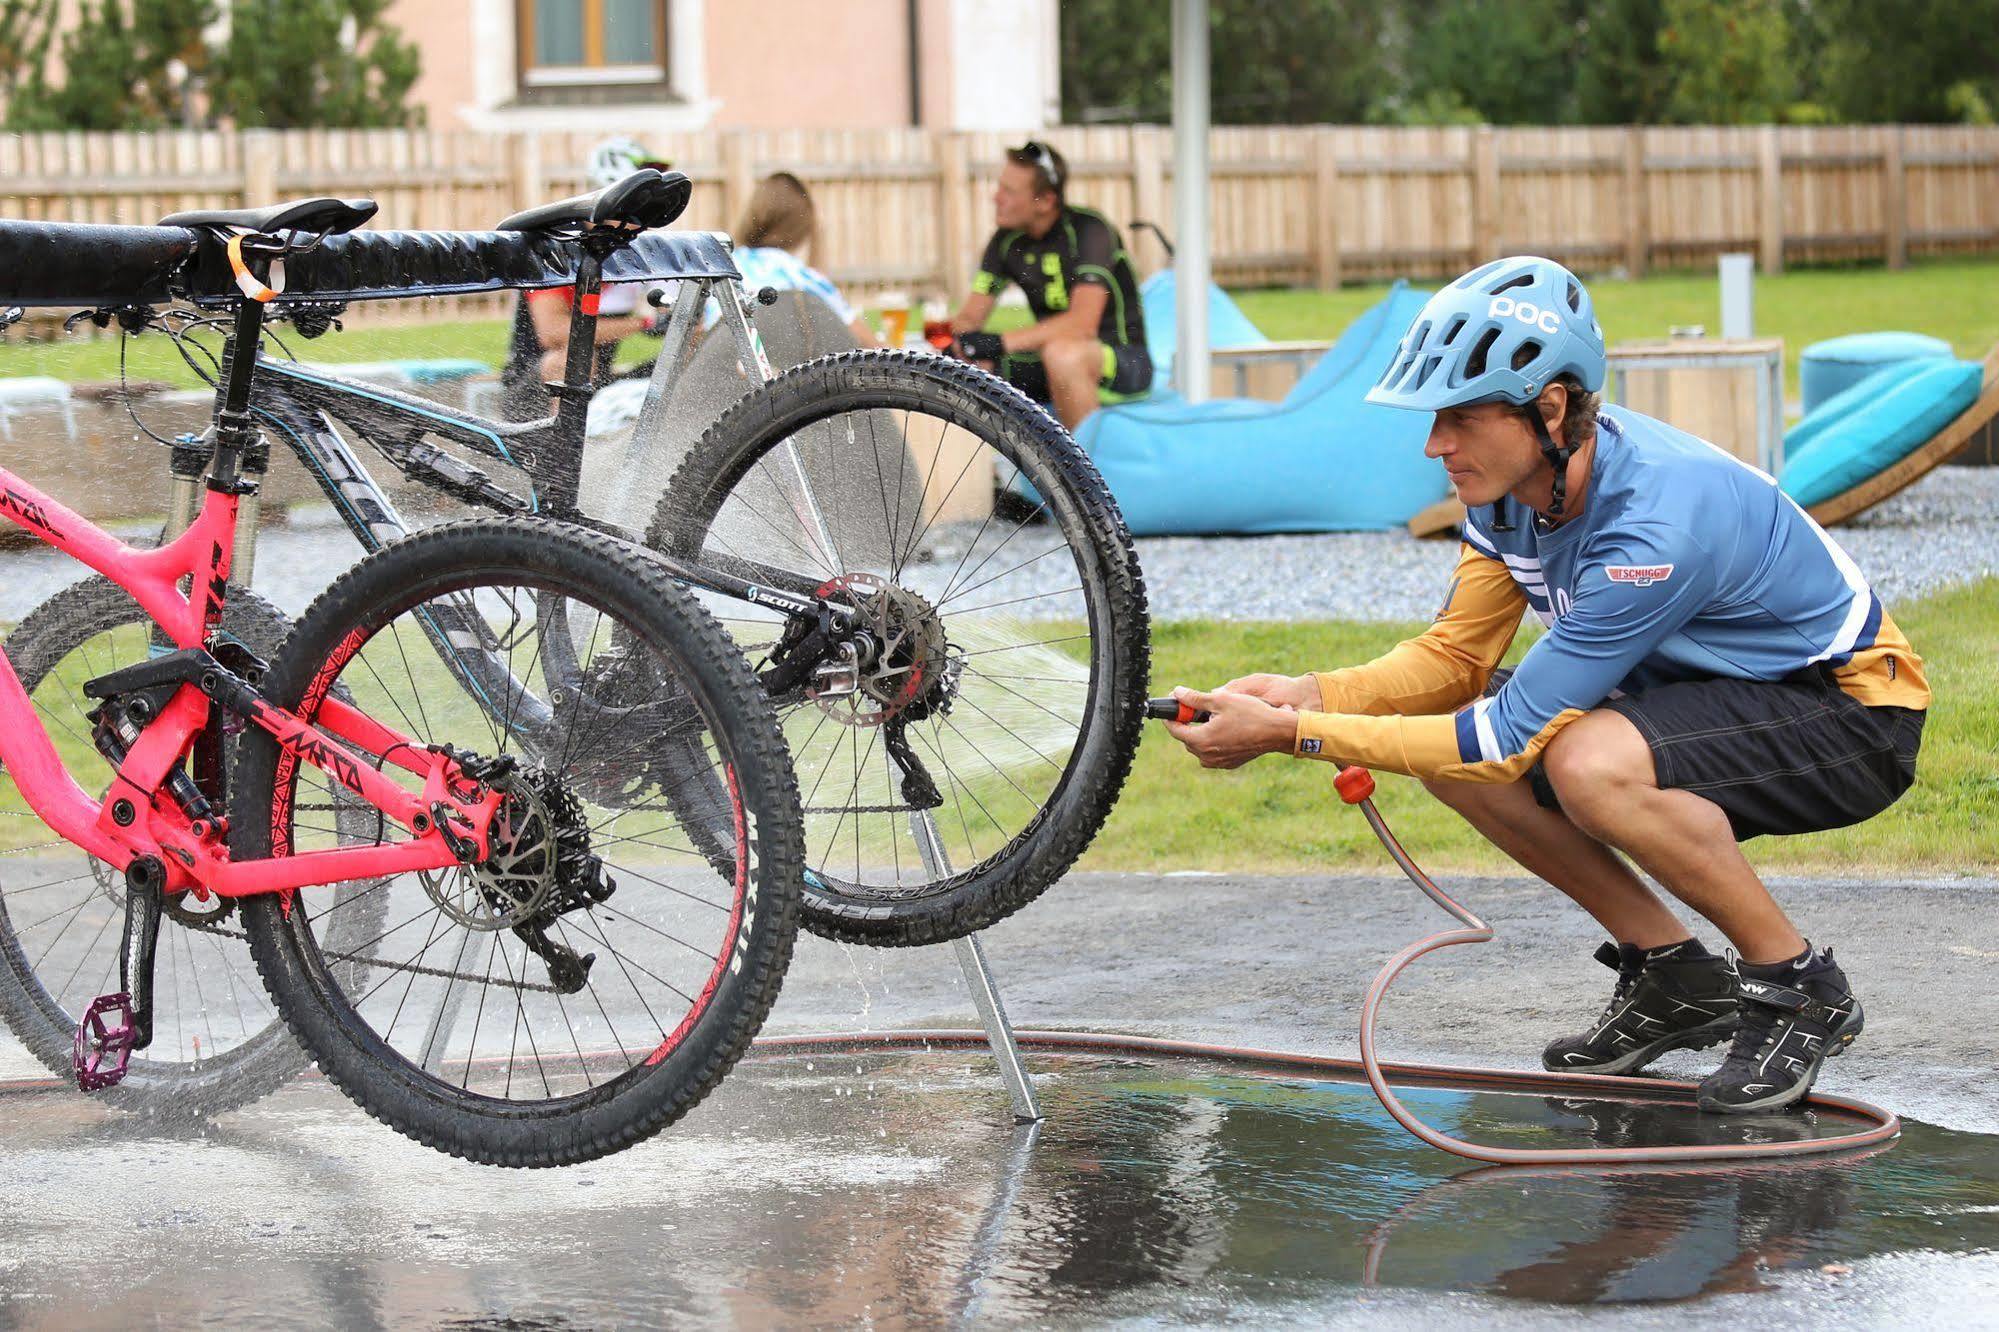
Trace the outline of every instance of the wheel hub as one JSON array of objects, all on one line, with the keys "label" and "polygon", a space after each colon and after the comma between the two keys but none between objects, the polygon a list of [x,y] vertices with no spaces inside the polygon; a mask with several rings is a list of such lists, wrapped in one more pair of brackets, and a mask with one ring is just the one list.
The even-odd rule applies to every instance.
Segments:
[{"label": "wheel hub", "polygon": [[946,638],[940,615],[929,601],[913,591],[864,572],[850,572],[821,585],[817,595],[848,600],[856,609],[853,662],[856,687],[848,692],[812,694],[819,707],[835,720],[850,726],[876,726],[900,716],[913,720],[948,710],[963,663]]}]

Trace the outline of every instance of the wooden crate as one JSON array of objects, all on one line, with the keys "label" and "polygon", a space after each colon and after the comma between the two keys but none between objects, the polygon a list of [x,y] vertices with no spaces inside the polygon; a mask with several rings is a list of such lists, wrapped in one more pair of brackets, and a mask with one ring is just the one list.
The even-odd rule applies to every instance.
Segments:
[{"label": "wooden crate", "polygon": [[1620,405],[1645,414],[1707,440],[1774,475],[1782,466],[1782,391],[1783,343],[1781,339],[1724,340],[1706,338],[1623,344],[1611,349],[1607,396]]}]

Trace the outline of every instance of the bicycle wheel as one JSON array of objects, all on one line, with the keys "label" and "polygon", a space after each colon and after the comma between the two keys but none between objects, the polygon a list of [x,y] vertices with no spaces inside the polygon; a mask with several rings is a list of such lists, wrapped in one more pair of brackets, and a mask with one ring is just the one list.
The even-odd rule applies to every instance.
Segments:
[{"label": "bicycle wheel", "polygon": [[[162,925],[155,977],[154,1040],[133,1058],[124,1081],[95,1097],[128,1112],[199,1118],[255,1101],[305,1066],[306,1059],[278,1021],[226,902],[214,898],[207,906],[186,897],[171,902]],[[30,810],[11,776],[0,772],[0,829],[6,869],[0,876],[0,1016],[28,1050],[58,1076],[69,1077],[73,1033],[92,998],[117,989],[125,891],[122,874],[53,834]],[[72,775],[89,791],[108,787],[112,769],[91,744],[90,701],[80,688],[90,678],[143,661],[155,647],[157,628],[127,592],[102,578],[92,578],[60,591],[24,618],[5,643],[15,669]],[[268,660],[289,627],[283,614],[256,595],[232,586],[222,630]],[[341,914],[337,922],[359,939],[370,931],[369,903],[360,902]],[[213,799],[228,769],[198,776]]]},{"label": "bicycle wheel", "polygon": [[[689,451],[660,502],[646,542],[674,558],[856,606],[876,648],[847,693],[818,687],[777,701],[803,793],[808,867],[803,899],[805,927],[830,937],[875,945],[929,944],[983,929],[1034,899],[1072,865],[1102,826],[1127,775],[1139,737],[1149,652],[1144,587],[1130,536],[1094,467],[1058,423],[1007,384],[970,366],[932,356],[865,350],[798,365],[740,401]],[[757,605],[704,594],[704,600],[754,659],[779,646],[781,619]]]},{"label": "bicycle wheel", "polygon": [[[775,999],[795,936],[801,850],[795,785],[771,709],[725,635],[634,546],[560,524],[475,521],[428,529],[364,560],[317,599],[277,656],[266,696],[312,721],[329,682],[345,686],[361,710],[420,745],[454,744],[488,759],[512,756],[514,771],[490,780],[506,794],[504,842],[485,863],[382,880],[387,926],[363,948],[333,949],[319,935],[318,888],[302,889],[288,912],[274,896],[244,900],[252,953],[281,1013],[330,1079],[370,1113],[406,1135],[452,1154],[499,1165],[550,1166],[594,1158],[648,1137],[700,1101],[740,1055]],[[319,769],[280,762],[279,747],[259,730],[246,733],[235,777],[231,850],[243,860],[318,848],[326,835],[303,813],[329,785]],[[559,632],[580,643],[581,680],[548,678],[543,619],[559,603]],[[723,862],[693,849],[687,818],[727,818],[731,838]]]}]

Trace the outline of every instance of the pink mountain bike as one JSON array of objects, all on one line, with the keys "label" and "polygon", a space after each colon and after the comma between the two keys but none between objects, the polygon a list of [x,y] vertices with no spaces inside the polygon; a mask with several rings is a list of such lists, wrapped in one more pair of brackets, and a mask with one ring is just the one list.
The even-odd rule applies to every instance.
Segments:
[{"label": "pink mountain bike", "polygon": [[[0,515],[104,576],[84,586],[102,614],[27,682],[0,652],[0,761],[31,814],[89,857],[84,870],[6,893],[0,912],[0,1001],[16,1029],[75,1021],[71,1066],[86,1091],[144,1079],[156,968],[195,933],[241,934],[277,1014],[322,1071],[373,1116],[429,1146],[488,1163],[539,1167],[588,1159],[634,1143],[682,1115],[724,1076],[768,1013],[793,946],[803,854],[797,791],[771,706],[730,639],[642,551],[600,534],[546,521],[479,520],[433,528],[372,554],[324,592],[266,661],[231,626],[231,569],[245,453],[259,444],[250,404],[264,304],[237,303],[218,388],[203,502],[190,528],[158,550],[128,547],[1,467]],[[215,214],[193,229],[30,225],[48,266],[0,279],[27,300],[107,303],[106,284],[156,285],[225,254],[249,297],[300,235],[350,230],[373,213],[373,204],[323,200],[301,209]],[[228,1102],[260,1093],[302,1062],[274,1023],[202,1046],[198,1011],[192,1049],[157,1074],[148,1108],[170,1107],[174,1088]],[[62,844],[11,840],[9,875],[32,873]],[[44,726],[43,685],[77,704],[88,726]],[[134,603],[148,627],[120,653],[109,644]],[[114,974],[92,976],[110,930],[123,932]],[[190,946],[185,959],[194,994],[207,974]],[[77,985],[102,991],[76,1013]]]}]

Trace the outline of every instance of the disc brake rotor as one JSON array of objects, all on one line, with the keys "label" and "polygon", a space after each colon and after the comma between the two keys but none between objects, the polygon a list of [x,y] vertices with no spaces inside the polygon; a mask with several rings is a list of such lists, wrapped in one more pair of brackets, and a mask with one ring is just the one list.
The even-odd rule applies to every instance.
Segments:
[{"label": "disc brake rotor", "polygon": [[503,796],[489,829],[490,856],[478,864],[437,871],[420,871],[418,876],[431,899],[448,918],[475,931],[498,931],[533,919],[547,900],[555,881],[557,865],[556,823],[545,800],[526,779],[518,774],[496,783]]},{"label": "disc brake rotor", "polygon": [[915,718],[947,710],[963,664],[947,640],[940,615],[924,597],[866,572],[849,572],[827,582],[816,591],[820,597],[839,595],[857,608],[855,628],[870,635],[877,646],[873,661],[857,670],[857,688],[850,693],[816,695],[817,704],[830,718],[848,726],[875,726],[905,713]]}]

